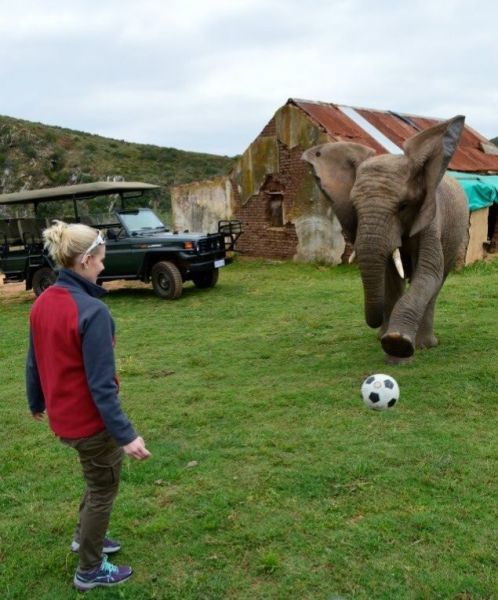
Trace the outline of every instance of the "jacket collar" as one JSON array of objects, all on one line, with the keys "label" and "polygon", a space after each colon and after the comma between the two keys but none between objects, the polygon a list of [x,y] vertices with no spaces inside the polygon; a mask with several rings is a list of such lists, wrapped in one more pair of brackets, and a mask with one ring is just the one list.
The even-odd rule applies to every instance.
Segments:
[{"label": "jacket collar", "polygon": [[64,287],[73,289],[77,288],[82,290],[91,296],[99,298],[107,294],[107,292],[104,288],[89,281],[79,275],[71,269],[63,268],[59,270],[58,277],[56,284]]}]

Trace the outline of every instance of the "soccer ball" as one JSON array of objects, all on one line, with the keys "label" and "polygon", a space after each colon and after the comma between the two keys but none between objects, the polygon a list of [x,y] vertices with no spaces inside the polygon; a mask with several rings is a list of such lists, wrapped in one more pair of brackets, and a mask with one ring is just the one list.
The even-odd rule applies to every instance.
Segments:
[{"label": "soccer ball", "polygon": [[398,384],[391,376],[384,374],[374,374],[365,379],[361,387],[361,392],[364,403],[370,408],[377,411],[386,410],[395,406],[399,398],[400,393]]}]

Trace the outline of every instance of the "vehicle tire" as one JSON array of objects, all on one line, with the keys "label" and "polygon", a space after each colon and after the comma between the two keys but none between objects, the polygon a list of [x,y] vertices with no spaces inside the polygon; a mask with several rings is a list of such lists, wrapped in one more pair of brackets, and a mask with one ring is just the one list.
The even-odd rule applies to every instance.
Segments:
[{"label": "vehicle tire", "polygon": [[49,287],[54,284],[57,278],[57,274],[49,267],[42,267],[36,271],[33,275],[32,282],[32,287],[34,292],[36,296],[39,296],[43,291]]},{"label": "vehicle tire", "polygon": [[196,287],[202,289],[207,288],[211,288],[215,286],[218,280],[219,274],[219,269],[215,268],[210,270],[198,273],[193,275],[192,279]]},{"label": "vehicle tire", "polygon": [[152,286],[155,293],[159,298],[173,300],[178,298],[182,295],[183,283],[181,273],[174,263],[166,261],[160,261],[153,266],[151,273]]}]

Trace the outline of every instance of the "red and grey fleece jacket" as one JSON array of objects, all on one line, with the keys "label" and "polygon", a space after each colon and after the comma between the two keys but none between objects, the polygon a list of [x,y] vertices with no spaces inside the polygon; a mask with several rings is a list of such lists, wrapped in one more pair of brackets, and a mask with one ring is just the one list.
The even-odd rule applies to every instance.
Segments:
[{"label": "red and grey fleece jacket", "polygon": [[98,298],[106,293],[101,287],[88,281],[69,269],[61,269],[57,282],[42,293],[35,302],[30,312],[30,339],[26,370],[27,395],[31,413],[47,412],[50,427],[57,436],[72,439],[87,437],[106,429],[119,445],[123,446],[134,440],[137,435],[120,405],[113,348],[115,327],[107,306]]}]

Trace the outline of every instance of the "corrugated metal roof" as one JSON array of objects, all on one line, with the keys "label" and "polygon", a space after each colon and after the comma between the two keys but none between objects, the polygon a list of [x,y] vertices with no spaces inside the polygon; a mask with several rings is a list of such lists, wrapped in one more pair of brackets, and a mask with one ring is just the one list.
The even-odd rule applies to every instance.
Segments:
[{"label": "corrugated metal roof", "polygon": [[[297,99],[289,99],[288,103],[294,104],[303,110],[331,136],[340,140],[364,144],[376,150],[379,154],[389,152],[386,148],[369,133],[340,110],[339,106],[332,103],[328,103]],[[386,111],[352,107],[347,107],[354,110],[377,130],[400,148],[406,140],[420,131],[439,123],[443,119],[438,119]],[[466,124],[459,145],[449,165],[449,169],[470,172],[498,172],[498,156],[486,154],[481,147],[481,142],[489,141]]]}]

